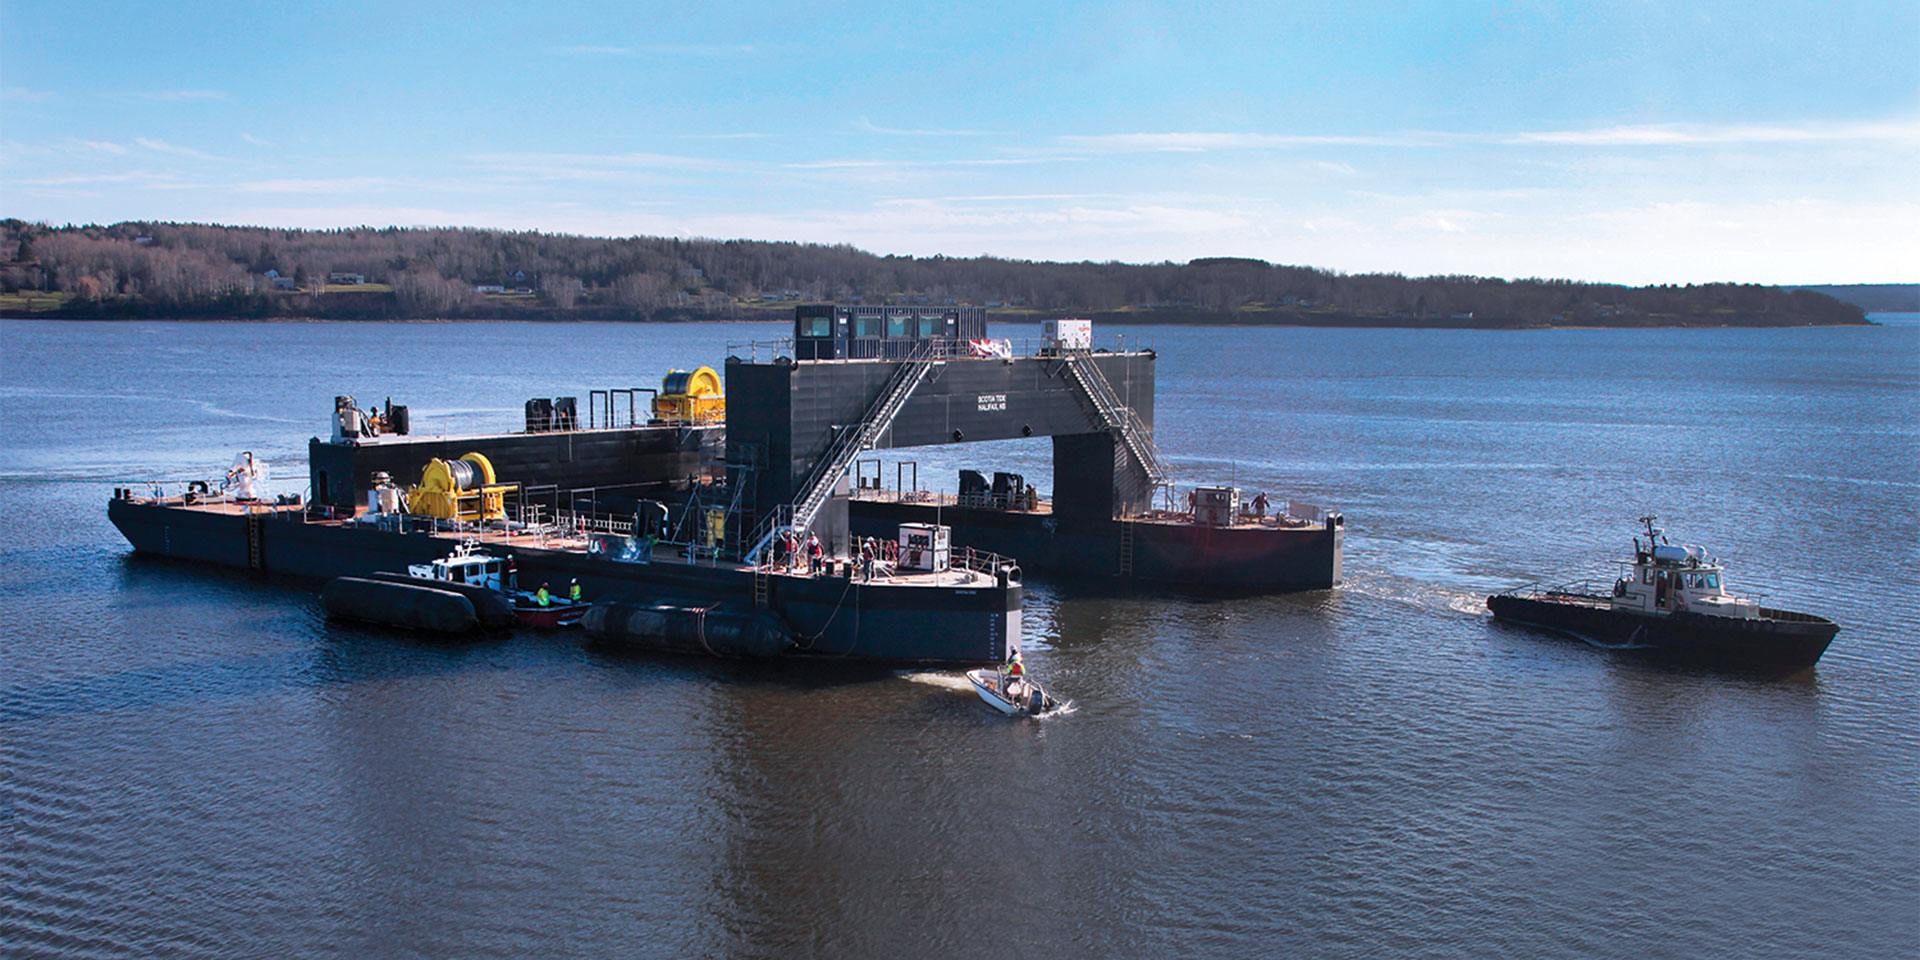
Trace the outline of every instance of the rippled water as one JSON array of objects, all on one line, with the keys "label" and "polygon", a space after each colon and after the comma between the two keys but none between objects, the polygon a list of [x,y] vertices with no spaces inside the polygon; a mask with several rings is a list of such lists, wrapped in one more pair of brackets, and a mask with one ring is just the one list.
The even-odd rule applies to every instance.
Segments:
[{"label": "rippled water", "polygon": [[[542,636],[449,646],[324,622],[312,586],[133,557],[103,516],[110,486],[134,476],[203,477],[250,448],[295,477],[338,392],[408,403],[428,428],[502,428],[527,397],[651,383],[668,367],[719,362],[726,341],[777,335],[772,327],[470,324],[0,324],[0,464],[4,817],[0,938],[11,956],[594,956],[784,955],[1882,957],[1920,949],[1920,557],[1920,329],[1485,332],[1129,329],[1161,352],[1158,437],[1181,473],[1341,507],[1350,520],[1345,586],[1333,592],[1232,601],[1078,594],[1030,584],[1027,623],[1030,668],[1076,709],[1040,722],[1006,722],[977,703],[954,675],[621,656]],[[1608,575],[1641,512],[1725,557],[1734,584],[1842,622],[1840,639],[1811,675],[1770,681],[1653,668],[1571,641],[1488,622],[1483,594],[1545,576]],[[1020,468],[1047,487],[1044,441],[909,453],[936,487],[959,465]]]}]

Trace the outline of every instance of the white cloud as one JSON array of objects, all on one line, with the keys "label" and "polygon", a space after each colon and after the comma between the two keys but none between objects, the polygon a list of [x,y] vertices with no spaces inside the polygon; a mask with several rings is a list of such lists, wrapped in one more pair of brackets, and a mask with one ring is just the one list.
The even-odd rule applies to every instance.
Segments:
[{"label": "white cloud", "polygon": [[17,179],[13,183],[43,186],[63,186],[83,184],[137,183],[149,186],[156,185],[159,181],[171,179],[164,175],[141,170],[132,170],[113,173],[87,174],[68,174],[46,177]]},{"label": "white cloud", "polygon": [[254,135],[244,132],[237,134],[244,142],[257,146],[265,147],[272,146],[268,142]]},{"label": "white cloud", "polygon": [[1661,124],[1483,134],[1439,131],[1423,131],[1376,135],[1251,133],[1243,132],[1143,132],[1060,136],[1059,142],[1068,147],[1103,153],[1144,152],[1201,152],[1235,150],[1284,150],[1321,147],[1428,147],[1496,145],[1513,146],[1583,146],[1608,147],[1807,143],[1852,141],[1875,142],[1920,142],[1920,120],[1885,123],[1782,125],[1748,124]]},{"label": "white cloud", "polygon": [[1179,132],[1157,133],[1138,132],[1100,135],[1065,135],[1058,138],[1064,145],[1097,152],[1199,152],[1219,150],[1262,149],[1285,149],[1322,146],[1373,146],[1394,147],[1439,145],[1446,136],[1437,134],[1367,135],[1308,135],[1212,132]]},{"label": "white cloud", "polygon": [[363,192],[394,187],[400,182],[389,178],[373,177],[346,177],[342,178],[285,178],[237,183],[234,187],[237,191],[252,193],[313,193],[336,192]]},{"label": "white cloud", "polygon": [[882,127],[873,123],[870,119],[862,116],[856,124],[857,128],[868,132],[892,136],[913,137],[975,137],[1000,135],[990,131],[963,129],[907,129]]},{"label": "white cloud", "polygon": [[692,170],[708,170],[736,168],[740,165],[703,157],[634,152],[615,154],[551,153],[508,153],[473,154],[470,159],[484,166],[529,175],[550,175],[558,179],[569,179],[581,171],[590,169],[609,170],[661,169]]},{"label": "white cloud", "polygon": [[1661,146],[1800,143],[1846,141],[1920,141],[1920,124],[1908,123],[1790,126],[1768,125],[1717,125],[1683,124],[1620,126],[1604,128],[1516,133],[1500,138],[1496,142],[1514,145],[1633,146]]},{"label": "white cloud", "polygon": [[628,58],[643,55],[695,57],[729,57],[755,53],[757,48],[750,44],[650,44],[634,46],[620,45],[585,44],[549,47],[548,54],[567,56],[595,56]]},{"label": "white cloud", "polygon": [[1425,210],[1416,215],[1399,218],[1395,223],[1395,229],[1400,231],[1457,234],[1467,232],[1469,223],[1492,216],[1483,212],[1468,210]]},{"label": "white cloud", "polygon": [[218,160],[219,158],[191,148],[170,143],[166,141],[153,138],[138,137],[133,141],[139,146],[151,151],[204,160]]},{"label": "white cloud", "polygon": [[38,91],[23,87],[15,86],[0,88],[0,101],[11,102],[42,102],[52,98],[52,93],[45,91]]},{"label": "white cloud", "polygon": [[171,89],[163,90],[135,91],[133,95],[142,99],[158,101],[189,101],[225,99],[227,95],[224,91],[208,89]]}]

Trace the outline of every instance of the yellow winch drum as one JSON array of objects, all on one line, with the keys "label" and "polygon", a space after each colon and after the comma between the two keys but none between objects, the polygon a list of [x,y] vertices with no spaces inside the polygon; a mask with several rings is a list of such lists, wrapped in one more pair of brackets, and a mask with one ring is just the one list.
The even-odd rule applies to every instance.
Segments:
[{"label": "yellow winch drum", "polygon": [[654,400],[653,417],[658,422],[685,424],[717,422],[725,418],[725,401],[721,378],[712,368],[703,366],[693,371],[671,370],[663,379],[660,391]]},{"label": "yellow winch drum", "polygon": [[504,493],[511,485],[496,484],[496,474],[489,460],[479,452],[471,452],[456,460],[431,459],[423,470],[421,484],[408,490],[408,508],[411,513],[445,519],[465,521],[504,519]]}]

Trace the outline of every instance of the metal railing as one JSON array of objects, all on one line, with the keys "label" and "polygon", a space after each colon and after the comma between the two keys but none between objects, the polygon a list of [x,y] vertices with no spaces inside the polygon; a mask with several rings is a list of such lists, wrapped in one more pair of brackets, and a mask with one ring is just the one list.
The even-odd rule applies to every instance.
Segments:
[{"label": "metal railing", "polygon": [[[858,355],[839,358],[850,360],[903,360],[920,344],[937,343],[945,359],[990,359],[997,355],[976,349],[972,339],[941,337],[856,337],[851,339],[818,338],[818,342],[842,342],[857,345]],[[773,362],[781,358],[794,359],[796,339],[790,336],[768,340],[729,341],[726,345],[728,356],[750,363]],[[1010,356],[1017,358],[1041,358],[1063,356],[1070,352],[1056,347],[1041,336],[1023,337],[988,337],[981,341],[1005,345]],[[1152,348],[1136,333],[1130,347],[1127,333],[1118,333],[1103,345],[1097,337],[1092,349],[1076,352],[1117,355],[1151,352]]]},{"label": "metal railing", "polygon": [[1094,405],[1106,427],[1117,432],[1133,457],[1156,487],[1172,483],[1172,471],[1160,454],[1150,431],[1131,408],[1123,404],[1089,354],[1080,352],[1066,353],[1066,368],[1082,391]]}]

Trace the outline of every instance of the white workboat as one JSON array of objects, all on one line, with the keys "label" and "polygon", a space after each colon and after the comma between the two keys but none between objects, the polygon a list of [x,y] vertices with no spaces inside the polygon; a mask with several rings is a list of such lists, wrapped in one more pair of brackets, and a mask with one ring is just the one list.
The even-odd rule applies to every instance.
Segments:
[{"label": "white workboat", "polygon": [[413,577],[458,584],[469,584],[502,593],[512,604],[519,625],[539,629],[577,626],[591,605],[550,596],[547,603],[540,603],[537,592],[518,590],[513,562],[491,556],[481,549],[477,540],[463,541],[446,557],[424,564],[409,565],[408,572]]},{"label": "white workboat", "polygon": [[983,701],[1007,716],[1037,716],[1065,705],[1027,678],[1010,679],[997,670],[977,669],[967,672],[966,676]]}]

